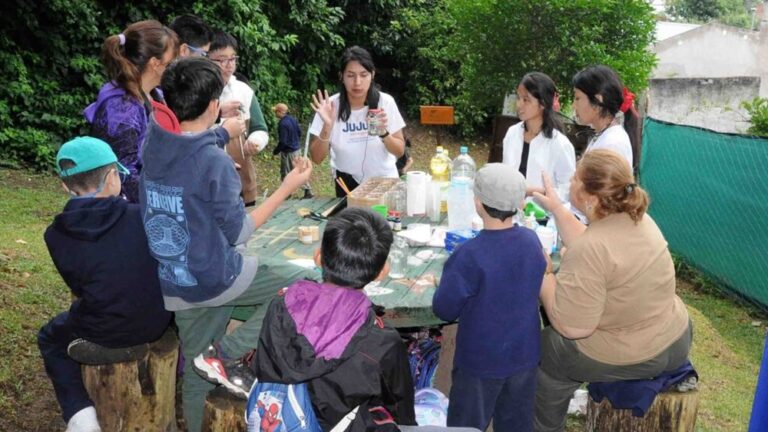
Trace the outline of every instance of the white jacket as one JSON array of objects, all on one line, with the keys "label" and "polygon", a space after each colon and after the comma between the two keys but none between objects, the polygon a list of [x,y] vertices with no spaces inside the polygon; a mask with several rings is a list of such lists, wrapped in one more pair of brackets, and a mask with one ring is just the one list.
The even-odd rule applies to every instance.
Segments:
[{"label": "white jacket", "polygon": [[[526,182],[528,187],[543,187],[541,176],[542,170],[552,178],[553,183],[562,201],[567,202],[569,198],[568,193],[571,178],[575,171],[575,150],[568,138],[555,128],[552,133],[552,138],[546,138],[541,132],[531,141],[528,158]],[[503,163],[513,166],[515,169],[519,169],[522,153],[524,138],[523,122],[519,122],[509,128],[503,140]]]}]

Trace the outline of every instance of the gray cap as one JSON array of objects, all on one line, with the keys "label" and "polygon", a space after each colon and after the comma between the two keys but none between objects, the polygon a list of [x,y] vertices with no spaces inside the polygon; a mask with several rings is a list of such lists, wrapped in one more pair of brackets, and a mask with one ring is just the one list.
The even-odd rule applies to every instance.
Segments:
[{"label": "gray cap", "polygon": [[509,165],[500,163],[491,163],[486,165],[477,172],[474,182],[474,194],[485,205],[501,211],[511,211],[519,207],[525,198],[526,188],[526,184],[525,179],[518,170]]}]

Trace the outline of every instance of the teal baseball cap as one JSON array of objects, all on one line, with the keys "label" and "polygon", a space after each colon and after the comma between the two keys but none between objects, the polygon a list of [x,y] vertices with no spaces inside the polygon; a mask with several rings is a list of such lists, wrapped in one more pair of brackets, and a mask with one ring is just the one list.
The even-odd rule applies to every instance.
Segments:
[{"label": "teal baseball cap", "polygon": [[[114,163],[116,164],[119,172],[126,175],[131,173],[123,165],[119,163],[115,154],[108,144],[102,140],[94,137],[86,136],[81,136],[73,139],[62,145],[57,154],[56,161],[57,169],[61,177],[68,177],[73,175],[82,173]],[[70,160],[76,165],[67,169],[61,169],[60,161],[64,159]]]}]

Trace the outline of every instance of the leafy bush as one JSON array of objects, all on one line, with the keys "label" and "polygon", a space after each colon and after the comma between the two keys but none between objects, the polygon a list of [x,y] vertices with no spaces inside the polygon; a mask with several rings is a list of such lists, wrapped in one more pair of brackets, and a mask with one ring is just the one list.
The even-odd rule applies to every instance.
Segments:
[{"label": "leafy bush", "polygon": [[746,101],[740,105],[746,110],[750,117],[750,121],[751,125],[747,132],[754,135],[768,137],[768,98],[761,98],[757,97],[750,102]]}]

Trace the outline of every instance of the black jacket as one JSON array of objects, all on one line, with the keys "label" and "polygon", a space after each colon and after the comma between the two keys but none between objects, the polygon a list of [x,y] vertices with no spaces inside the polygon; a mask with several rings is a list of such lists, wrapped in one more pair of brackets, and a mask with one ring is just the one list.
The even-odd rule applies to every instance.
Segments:
[{"label": "black jacket", "polygon": [[415,425],[414,402],[414,390],[405,346],[396,330],[386,327],[374,314],[369,300],[362,291],[306,281],[299,281],[288,288],[270,304],[262,329],[253,367],[258,379],[266,382],[289,383],[307,382],[314,410],[323,429],[329,430],[354,408],[360,406],[357,416],[348,430],[357,432],[375,430],[368,409],[383,406],[399,425]]},{"label": "black jacket", "polygon": [[120,197],[71,199],[46,231],[44,237],[51,257],[59,273],[74,295],[80,297],[71,304],[69,319],[77,336],[108,347],[125,347],[153,341],[161,336],[170,323],[171,314],[165,310],[159,286],[156,261],[150,256],[138,204],[130,204]]}]

